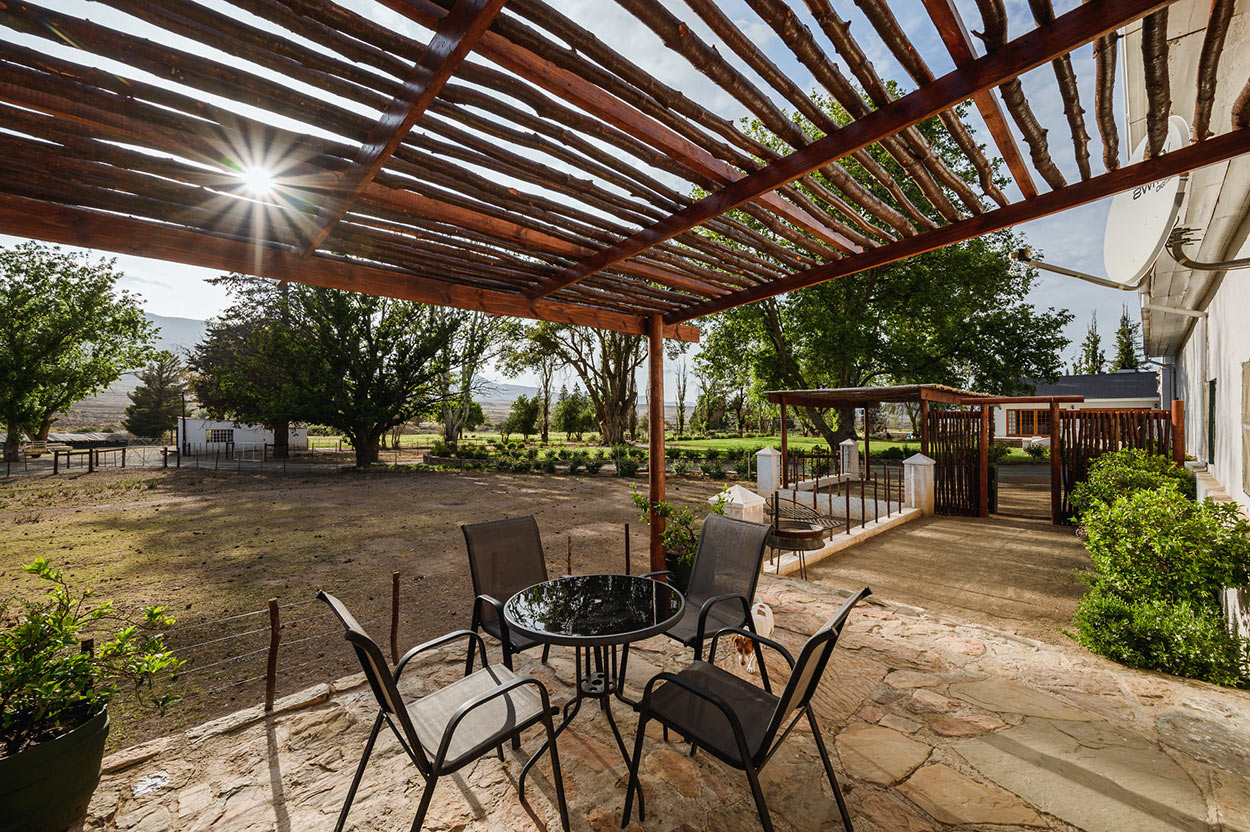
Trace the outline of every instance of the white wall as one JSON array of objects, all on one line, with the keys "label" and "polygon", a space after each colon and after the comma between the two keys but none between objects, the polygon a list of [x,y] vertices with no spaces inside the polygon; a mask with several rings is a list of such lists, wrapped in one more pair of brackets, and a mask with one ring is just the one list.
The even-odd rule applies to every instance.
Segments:
[{"label": "white wall", "polygon": [[[1097,409],[1158,409],[1159,401],[1153,397],[1146,399],[1088,399],[1082,403],[1061,403],[1059,409],[1066,410]],[[1046,408],[1045,404],[1000,405],[993,408],[994,434],[996,439],[1007,438],[1007,410],[1030,410]],[[1049,439],[1049,434],[1039,437]],[[1026,438],[1024,437],[1009,437],[1013,438]]]},{"label": "white wall", "polygon": [[[225,446],[218,443],[208,443],[209,430],[233,430],[233,444],[238,448],[274,444],[273,431],[262,426],[196,418],[180,418],[178,424],[178,443],[180,447],[189,442],[194,447],[211,449]],[[308,448],[307,428],[292,426],[289,431],[288,446],[294,448]]]}]

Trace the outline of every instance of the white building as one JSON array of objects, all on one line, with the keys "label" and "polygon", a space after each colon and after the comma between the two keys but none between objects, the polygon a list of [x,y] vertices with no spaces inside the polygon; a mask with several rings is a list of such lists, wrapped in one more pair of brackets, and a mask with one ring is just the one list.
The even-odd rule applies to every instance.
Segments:
[{"label": "white building", "polygon": [[[272,446],[274,442],[274,435],[272,430],[263,426],[188,417],[180,417],[178,421],[178,446],[188,452],[211,452],[232,446],[236,449],[260,448],[265,445]],[[307,428],[291,426],[289,430],[288,447],[292,449],[308,449]]]},{"label": "white building", "polygon": [[[1053,384],[1041,383],[1036,384],[1036,396],[1060,396],[1083,395],[1086,401],[1079,403],[1062,403],[1059,408],[1067,410],[1102,409],[1156,409],[1161,407],[1158,374],[1154,372],[1121,371],[1116,373],[1082,374],[1060,376]],[[994,437],[1016,446],[1027,439],[1040,439],[1049,445],[1050,433],[1050,405],[1040,404],[1005,404],[994,408]]]},{"label": "white building", "polygon": [[[1200,496],[1228,497],[1250,508],[1250,269],[1208,270],[1183,267],[1167,253],[1160,255],[1141,295],[1145,353],[1164,359],[1163,398],[1175,397],[1186,402],[1186,451],[1207,469],[1199,475]],[[1191,172],[1187,195],[1176,225],[1193,230],[1194,241],[1183,248],[1190,259],[1206,263],[1250,258],[1250,155]],[[1210,0],[1180,0],[1168,9],[1168,34],[1172,113],[1193,124],[1197,86],[1196,69],[1211,8]],[[1250,72],[1250,1],[1237,0],[1218,70],[1211,129],[1216,135],[1232,129],[1233,108]],[[1129,27],[1121,49],[1127,63],[1128,144],[1133,147],[1144,137],[1146,102],[1141,69],[1141,22]]]}]

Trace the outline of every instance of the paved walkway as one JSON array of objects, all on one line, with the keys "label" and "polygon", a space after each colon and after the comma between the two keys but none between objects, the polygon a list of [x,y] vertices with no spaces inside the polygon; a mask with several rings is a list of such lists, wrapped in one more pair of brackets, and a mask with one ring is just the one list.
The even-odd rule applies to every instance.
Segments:
[{"label": "paved walkway", "polygon": [[1062,630],[1068,623],[1084,588],[1075,574],[1089,562],[1073,527],[1051,525],[1049,518],[1049,479],[1044,466],[1003,466],[1003,482],[1000,488],[1000,509],[1007,513],[984,518],[931,517],[913,521],[809,568],[809,579],[834,588],[867,584],[884,597],[1047,642],[1066,643]]},{"label": "paved walkway", "polygon": [[[1250,694],[1123,668],[1089,655],[882,601],[879,594],[854,612],[814,703],[859,832],[950,830],[1250,830]],[[290,710],[268,717],[248,711],[110,757],[86,828],[146,832],[165,830],[307,830],[331,828],[376,709],[359,678],[303,692],[284,703]],[[680,745],[663,743],[657,735],[646,740],[643,777],[649,820],[629,830],[746,832],[759,829],[744,778],[703,753],[691,760]],[[525,753],[509,752],[504,764],[489,756],[439,785],[426,829],[441,832],[520,832],[558,828],[548,771],[529,781],[532,806],[519,803],[514,786]],[[586,708],[559,743],[574,830],[617,830],[624,791],[625,770],[601,716]],[[778,830],[841,830],[811,735],[800,729],[785,742],[761,778]],[[392,738],[381,740],[352,812],[352,829],[406,830],[420,793],[420,781]],[[764,577],[760,593],[775,609],[779,639],[793,650],[840,605],[840,592],[787,578]],[[689,657],[664,638],[648,640],[630,658],[630,682],[637,685],[658,669],[678,669]],[[408,693],[418,696],[458,675],[461,655],[447,652],[407,676]],[[526,655],[519,666],[542,679],[560,702],[573,671],[567,650],[554,650],[549,667]],[[632,737],[633,716],[617,706],[623,732]],[[773,679],[785,679],[784,670],[769,663]],[[532,752],[539,740],[528,735],[523,748]]]}]

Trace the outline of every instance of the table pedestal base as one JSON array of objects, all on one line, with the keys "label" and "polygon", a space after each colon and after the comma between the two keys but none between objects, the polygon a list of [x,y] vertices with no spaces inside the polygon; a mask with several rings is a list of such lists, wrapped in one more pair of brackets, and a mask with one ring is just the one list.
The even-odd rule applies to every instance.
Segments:
[{"label": "table pedestal base", "polygon": [[[631,759],[611,710],[611,700],[614,696],[633,708],[638,704],[625,697],[623,688],[629,647],[625,644],[620,646],[619,665],[618,670],[618,645],[575,647],[577,675],[573,699],[565,703],[561,722],[554,732],[554,737],[558,737],[580,711],[582,701],[586,699],[597,699],[611,729],[628,771]],[[545,740],[543,744],[524,766],[519,779],[518,789],[520,796],[524,798],[525,778],[529,771],[547,750],[548,744]],[[641,812],[643,796],[639,793],[639,807]]]}]

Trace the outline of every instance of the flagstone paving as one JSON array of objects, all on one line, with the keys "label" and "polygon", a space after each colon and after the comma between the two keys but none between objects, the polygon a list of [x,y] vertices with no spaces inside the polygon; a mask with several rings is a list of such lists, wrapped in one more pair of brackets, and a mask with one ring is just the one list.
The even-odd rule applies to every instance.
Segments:
[{"label": "flagstone paving", "polygon": [[[874,598],[855,611],[814,702],[857,830],[1148,830],[1250,830],[1250,694],[1127,669],[1061,645],[1048,645]],[[111,756],[84,828],[149,832],[164,830],[331,830],[376,709],[358,676],[311,689],[281,702],[279,713],[244,712]],[[744,777],[703,753],[689,758],[685,747],[648,730],[642,774],[648,821],[629,830],[758,830],[758,823]],[[501,763],[491,755],[439,784],[426,828],[438,832],[559,829],[548,765],[542,763],[528,782],[531,805],[521,803],[514,787],[521,766],[540,741],[535,733]],[[619,830],[626,770],[601,714],[586,707],[559,743],[574,830]],[[841,824],[810,733],[803,722],[769,764],[761,779],[778,830],[840,830]],[[407,830],[423,784],[393,738],[381,739],[353,807],[349,829]],[[794,650],[843,600],[838,592],[792,579],[765,577],[759,593],[775,610],[778,639]],[[653,672],[681,667],[689,654],[659,637],[631,652],[629,680],[633,693]],[[461,653],[439,653],[404,681],[405,693],[417,697],[462,673]],[[539,677],[561,701],[573,672],[571,657],[554,649],[549,666],[523,655],[518,667]],[[635,721],[624,705],[614,710],[630,745]],[[769,660],[773,680],[785,678],[783,667]],[[722,664],[742,674],[735,656]]]}]

